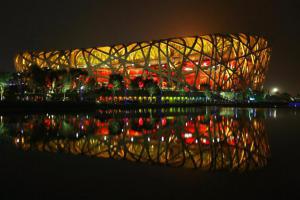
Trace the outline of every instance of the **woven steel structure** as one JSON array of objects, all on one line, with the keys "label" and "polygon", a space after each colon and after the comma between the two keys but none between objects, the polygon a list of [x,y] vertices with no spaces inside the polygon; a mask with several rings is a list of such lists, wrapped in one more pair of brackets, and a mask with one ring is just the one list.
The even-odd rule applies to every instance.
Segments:
[{"label": "woven steel structure", "polygon": [[253,35],[239,34],[212,34],[203,36],[187,37],[134,43],[126,45],[105,46],[92,48],[57,51],[41,52],[25,52],[16,56],[15,61],[16,71],[21,72],[29,70],[32,65],[36,65],[42,68],[49,68],[55,70],[74,68],[82,68],[87,70],[91,75],[95,77],[99,84],[107,84],[110,74],[117,73],[123,75],[126,87],[136,77],[141,76],[146,79],[149,78],[154,79],[162,89],[178,90],[184,88],[194,90],[201,90],[205,86],[212,90],[245,90],[247,87],[255,90],[260,90],[265,79],[266,72],[270,58],[271,49],[267,41],[262,37]]}]

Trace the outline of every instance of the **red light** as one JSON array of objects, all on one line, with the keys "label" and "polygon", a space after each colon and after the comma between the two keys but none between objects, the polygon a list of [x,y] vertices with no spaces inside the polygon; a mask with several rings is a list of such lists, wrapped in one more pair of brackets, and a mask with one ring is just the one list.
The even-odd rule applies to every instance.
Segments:
[{"label": "red light", "polygon": [[165,126],[167,122],[166,118],[162,118],[161,120],[162,126]]},{"label": "red light", "polygon": [[209,140],[205,138],[201,138],[200,141],[201,143],[206,145],[210,144],[210,141]]},{"label": "red light", "polygon": [[205,59],[202,63],[202,66],[209,66],[210,64],[210,60],[208,58],[206,61]]},{"label": "red light", "polygon": [[138,122],[139,124],[139,126],[143,126],[143,122],[144,122],[142,118],[139,118]]},{"label": "red light", "polygon": [[139,81],[138,84],[139,88],[143,88],[144,86],[144,82],[143,81]]},{"label": "red light", "polygon": [[51,124],[51,120],[47,118],[44,120],[44,122],[45,126],[49,127]]},{"label": "red light", "polygon": [[139,131],[137,131],[130,129],[129,131],[128,129],[128,134],[131,136],[140,136],[143,134]]}]

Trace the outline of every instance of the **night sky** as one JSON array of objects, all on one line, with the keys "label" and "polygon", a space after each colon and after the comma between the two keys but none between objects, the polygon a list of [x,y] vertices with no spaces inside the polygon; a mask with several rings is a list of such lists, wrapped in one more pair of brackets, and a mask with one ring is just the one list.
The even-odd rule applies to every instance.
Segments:
[{"label": "night sky", "polygon": [[300,57],[298,47],[300,43],[300,20],[300,1],[291,1],[285,0],[280,2],[262,0],[242,1],[234,1],[224,0],[220,1],[162,0],[140,1],[96,0],[67,1],[59,0],[28,0],[20,2],[11,0],[9,3],[1,2],[0,13],[0,71],[14,71],[13,58],[16,53],[26,50],[47,50],[91,47],[95,46],[115,44],[183,36],[190,36],[214,33],[236,33],[240,32],[257,34],[265,36],[270,42],[272,47],[271,61],[265,85],[267,89],[277,86],[281,92],[286,91],[293,94],[300,93],[300,67],[298,61]]}]

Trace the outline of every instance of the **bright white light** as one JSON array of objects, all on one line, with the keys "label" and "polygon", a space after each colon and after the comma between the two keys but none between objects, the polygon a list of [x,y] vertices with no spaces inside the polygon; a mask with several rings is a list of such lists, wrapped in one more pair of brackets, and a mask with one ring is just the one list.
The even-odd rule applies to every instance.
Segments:
[{"label": "bright white light", "polygon": [[279,91],[280,90],[276,87],[272,89],[272,93],[275,93]]},{"label": "bright white light", "polygon": [[185,71],[192,71],[193,69],[189,67],[184,68]]},{"label": "bright white light", "polygon": [[184,136],[184,138],[191,138],[193,136],[192,133],[185,133]]}]

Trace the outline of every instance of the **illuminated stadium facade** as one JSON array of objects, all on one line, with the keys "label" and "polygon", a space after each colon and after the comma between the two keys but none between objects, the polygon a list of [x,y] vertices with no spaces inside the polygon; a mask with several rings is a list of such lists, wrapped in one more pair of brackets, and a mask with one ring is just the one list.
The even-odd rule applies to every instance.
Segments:
[{"label": "illuminated stadium facade", "polygon": [[107,46],[83,49],[41,52],[25,52],[17,55],[15,59],[15,67],[18,72],[23,72],[27,71],[34,65],[44,69],[50,69],[57,70],[75,68],[79,68],[88,71],[89,75],[94,77],[98,84],[103,86],[107,86],[110,74],[119,74],[123,76],[125,88],[130,88],[130,82],[137,77],[154,80],[162,90],[174,90],[197,91],[207,89],[215,91],[242,91],[248,88],[255,90],[261,90],[264,81],[270,58],[271,49],[265,38],[256,35],[236,34],[212,34],[202,36],[188,37],[133,43],[126,45]]}]

